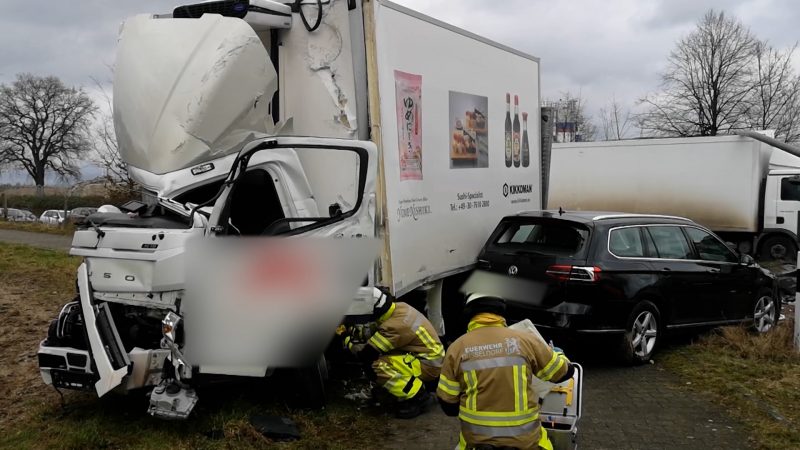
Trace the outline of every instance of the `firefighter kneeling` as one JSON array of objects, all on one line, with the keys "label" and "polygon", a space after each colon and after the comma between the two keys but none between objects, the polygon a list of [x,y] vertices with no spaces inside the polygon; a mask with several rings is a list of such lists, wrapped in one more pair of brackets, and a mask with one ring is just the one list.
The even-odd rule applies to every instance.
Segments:
[{"label": "firefighter kneeling", "polygon": [[370,363],[378,384],[399,402],[396,414],[399,418],[413,418],[425,412],[433,399],[425,387],[438,380],[444,356],[444,348],[433,326],[424,315],[408,304],[401,302],[395,302],[382,290],[374,288],[375,301],[372,312],[377,328],[365,344],[355,344],[352,336],[346,336],[344,345],[363,362]]},{"label": "firefighter kneeling", "polygon": [[502,299],[472,294],[467,300],[465,312],[470,319],[467,332],[449,346],[442,368],[437,392],[443,411],[450,416],[458,416],[461,424],[460,449],[553,449],[544,429],[540,426],[538,398],[531,385],[531,376],[556,384],[573,376],[574,368],[565,356],[538,339],[532,334],[507,328],[504,317],[505,303]]}]

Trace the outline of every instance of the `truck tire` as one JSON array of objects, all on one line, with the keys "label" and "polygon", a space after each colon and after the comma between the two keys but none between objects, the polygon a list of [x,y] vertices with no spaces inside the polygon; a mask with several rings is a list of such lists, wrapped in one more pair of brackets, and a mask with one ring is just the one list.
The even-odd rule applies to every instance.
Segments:
[{"label": "truck tire", "polygon": [[297,391],[298,406],[311,409],[322,409],[326,404],[326,392],[327,364],[324,354],[313,366],[296,369],[295,388]]},{"label": "truck tire", "polygon": [[619,356],[624,363],[637,365],[649,362],[662,336],[663,326],[661,322],[660,311],[652,302],[645,300],[635,305],[628,317],[625,330],[620,343]]},{"label": "truck tire", "polygon": [[796,260],[797,250],[797,245],[792,239],[786,236],[776,235],[768,238],[760,245],[759,252],[760,259],[765,260],[773,260],[778,261],[793,262]]}]

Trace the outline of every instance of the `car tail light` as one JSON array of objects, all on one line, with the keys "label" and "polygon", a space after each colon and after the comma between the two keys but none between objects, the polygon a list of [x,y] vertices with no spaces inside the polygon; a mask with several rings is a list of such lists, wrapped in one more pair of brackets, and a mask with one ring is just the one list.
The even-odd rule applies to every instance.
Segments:
[{"label": "car tail light", "polygon": [[591,267],[564,265],[550,265],[545,273],[549,276],[561,281],[597,282],[599,280],[601,269],[595,266]]}]

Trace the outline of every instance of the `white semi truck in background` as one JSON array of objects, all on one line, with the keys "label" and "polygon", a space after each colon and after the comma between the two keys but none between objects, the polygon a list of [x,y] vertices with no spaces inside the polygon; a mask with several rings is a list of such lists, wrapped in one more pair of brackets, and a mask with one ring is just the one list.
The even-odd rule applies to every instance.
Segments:
[{"label": "white semi truck in background", "polygon": [[568,210],[611,211],[683,216],[706,226],[737,247],[738,251],[756,256],[763,260],[795,260],[798,247],[798,227],[800,220],[800,150],[758,132],[742,132],[738,135],[703,137],[638,139],[619,141],[568,143],[553,144],[547,201],[548,207]]},{"label": "white semi truck in background", "polygon": [[[354,318],[372,313],[372,285],[386,286],[398,297],[419,289],[426,292],[430,319],[444,334],[441,304],[443,281],[472,268],[481,246],[502,217],[524,209],[541,209],[539,60],[384,0],[307,2],[245,1],[208,2],[178,7],[171,14],[138,16],[126,20],[120,29],[114,79],[114,121],[121,155],[152,200],[89,216],[87,228],[75,232],[71,253],[85,258],[78,271],[76,298],[64,306],[39,348],[39,366],[44,381],[57,387],[92,391],[101,397],[109,392],[152,387],[150,413],[160,418],[187,418],[198,398],[193,388],[205,375],[266,376],[271,367],[234,367],[221,364],[194,365],[184,356],[192,339],[179,331],[193,300],[186,297],[184,248],[188,239],[245,236],[317,236],[350,239],[375,236],[383,241],[379,259],[346,314]],[[306,372],[311,383],[305,391],[319,400],[325,358]]]}]

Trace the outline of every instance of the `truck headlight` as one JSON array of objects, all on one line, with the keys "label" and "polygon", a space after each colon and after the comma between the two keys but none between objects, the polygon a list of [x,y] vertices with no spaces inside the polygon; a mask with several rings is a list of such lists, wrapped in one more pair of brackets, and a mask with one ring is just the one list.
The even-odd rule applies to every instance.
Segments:
[{"label": "truck headlight", "polygon": [[165,338],[169,340],[174,343],[177,343],[180,329],[182,325],[182,320],[180,316],[173,312],[169,312],[166,316],[162,321],[162,332]]}]

